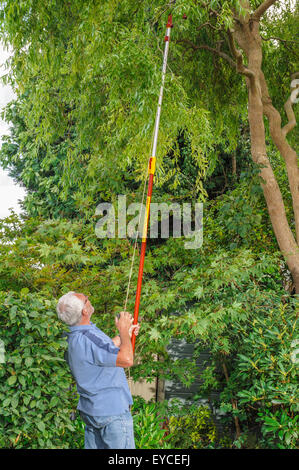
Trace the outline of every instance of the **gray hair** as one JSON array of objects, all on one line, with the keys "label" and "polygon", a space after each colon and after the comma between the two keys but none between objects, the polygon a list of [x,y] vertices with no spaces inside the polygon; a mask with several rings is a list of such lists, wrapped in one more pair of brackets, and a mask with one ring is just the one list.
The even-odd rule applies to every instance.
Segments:
[{"label": "gray hair", "polygon": [[80,321],[82,316],[82,310],[84,307],[84,302],[75,295],[75,292],[70,291],[59,299],[56,309],[57,310],[58,318],[69,326],[73,326],[77,325]]}]

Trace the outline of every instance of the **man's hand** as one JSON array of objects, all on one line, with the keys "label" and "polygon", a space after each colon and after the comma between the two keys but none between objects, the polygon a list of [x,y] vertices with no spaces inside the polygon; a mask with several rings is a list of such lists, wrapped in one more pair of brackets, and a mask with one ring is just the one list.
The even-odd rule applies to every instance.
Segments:
[{"label": "man's hand", "polygon": [[134,362],[134,357],[131,340],[130,333],[132,326],[133,320],[132,315],[128,312],[120,312],[119,316],[115,318],[115,323],[120,335],[120,349],[118,353],[116,362],[116,366],[123,367],[131,367]]},{"label": "man's hand", "polygon": [[132,316],[129,312],[122,311],[116,318],[115,316],[115,324],[119,332],[129,332],[129,330],[131,326],[133,321]]},{"label": "man's hand", "polygon": [[133,319],[132,315],[128,312],[123,311],[116,317],[115,318],[115,323],[118,330],[121,334],[121,331],[128,331],[131,339],[132,336],[133,330],[136,337],[139,333],[140,325],[138,322],[136,325],[133,325]]},{"label": "man's hand", "polygon": [[131,338],[132,336],[133,330],[136,337],[137,336],[139,332],[140,328],[140,324],[138,322],[136,325],[132,325],[129,330],[129,334]]}]

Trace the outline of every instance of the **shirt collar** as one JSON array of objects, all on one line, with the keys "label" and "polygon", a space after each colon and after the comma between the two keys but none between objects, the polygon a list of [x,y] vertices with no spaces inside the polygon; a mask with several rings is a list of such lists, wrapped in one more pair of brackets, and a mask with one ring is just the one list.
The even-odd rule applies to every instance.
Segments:
[{"label": "shirt collar", "polygon": [[90,324],[86,325],[82,325],[72,326],[69,327],[71,332],[74,331],[76,331],[85,330],[95,326],[91,321]]}]

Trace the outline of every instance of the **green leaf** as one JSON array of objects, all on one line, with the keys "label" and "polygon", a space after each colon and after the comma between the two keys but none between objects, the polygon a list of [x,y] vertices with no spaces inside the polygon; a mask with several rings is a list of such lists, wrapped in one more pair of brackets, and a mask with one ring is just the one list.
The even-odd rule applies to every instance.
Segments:
[{"label": "green leaf", "polygon": [[11,406],[14,410],[17,406],[18,404],[18,399],[17,397],[13,397],[11,401]]},{"label": "green leaf", "polygon": [[33,358],[31,357],[27,357],[25,360],[25,366],[29,368],[33,363]]},{"label": "green leaf", "polygon": [[8,385],[10,385],[10,386],[14,384],[15,384],[16,380],[17,382],[17,376],[15,375],[11,375],[13,376],[9,377],[7,381]]},{"label": "green leaf", "polygon": [[24,377],[23,376],[19,376],[18,379],[18,380],[23,387],[25,387],[26,383],[26,381]]},{"label": "green leaf", "polygon": [[41,355],[42,358],[48,361],[56,361],[65,362],[65,360],[63,358],[54,356],[45,355]]},{"label": "green leaf", "polygon": [[3,408],[6,408],[11,402],[11,398],[9,397],[5,399],[2,404]]},{"label": "green leaf", "polygon": [[24,296],[28,294],[29,293],[29,289],[27,288],[22,288],[20,292],[22,296]]},{"label": "green leaf", "polygon": [[39,430],[43,433],[44,433],[46,428],[45,429],[45,424],[41,421],[37,423],[37,426]]}]

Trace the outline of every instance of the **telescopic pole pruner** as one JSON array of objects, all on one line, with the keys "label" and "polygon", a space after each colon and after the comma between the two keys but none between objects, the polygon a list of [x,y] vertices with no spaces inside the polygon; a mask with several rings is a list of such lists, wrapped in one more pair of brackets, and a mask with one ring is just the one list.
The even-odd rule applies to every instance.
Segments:
[{"label": "telescopic pole pruner", "polygon": [[[160,118],[163,95],[165,77],[166,73],[167,62],[171,29],[173,27],[172,20],[172,15],[169,15],[166,27],[166,35],[164,39],[165,43],[162,73],[162,79],[155,122],[153,142],[151,156],[149,160],[148,171],[148,186],[146,206],[143,229],[138,276],[136,293],[133,325],[137,325],[138,321],[139,311],[141,292],[143,273],[145,255],[146,247],[148,226],[151,200],[156,163],[156,153],[159,129]],[[132,340],[133,354],[135,349],[135,343],[136,337],[133,329]]]}]

